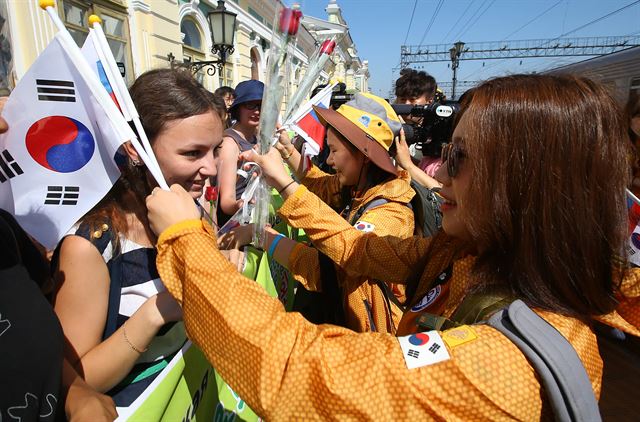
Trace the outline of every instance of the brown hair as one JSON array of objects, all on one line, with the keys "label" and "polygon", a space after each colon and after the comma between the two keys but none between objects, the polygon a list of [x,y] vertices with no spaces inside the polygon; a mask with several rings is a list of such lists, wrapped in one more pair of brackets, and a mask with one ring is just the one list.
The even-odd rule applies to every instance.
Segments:
[{"label": "brown hair", "polygon": [[[163,129],[166,123],[178,119],[182,119],[212,111],[223,120],[226,108],[223,101],[204,88],[186,69],[154,69],[139,76],[129,90],[140,117],[141,122],[151,144]],[[145,198],[153,189],[148,182],[146,167],[133,165],[127,158],[121,167],[122,174],[111,190],[80,222],[89,224],[91,234],[106,221],[110,221],[114,234],[127,232],[128,226],[122,207],[121,199],[128,192],[133,192],[137,203],[132,208],[138,210],[137,215],[142,221],[146,221]]]},{"label": "brown hair", "polygon": [[609,313],[615,306],[614,290],[620,283],[621,272],[612,273],[618,258],[624,253],[623,243],[626,235],[625,187],[628,183],[629,142],[623,115],[617,103],[602,86],[588,79],[575,76],[514,75],[487,81],[467,94],[463,101],[463,113],[469,125],[466,138],[461,142],[471,167],[472,179],[467,195],[457,202],[473,204],[460,207],[478,252],[474,273],[480,288],[492,285],[505,289],[509,295],[523,300],[532,306],[570,315],[581,316]]}]

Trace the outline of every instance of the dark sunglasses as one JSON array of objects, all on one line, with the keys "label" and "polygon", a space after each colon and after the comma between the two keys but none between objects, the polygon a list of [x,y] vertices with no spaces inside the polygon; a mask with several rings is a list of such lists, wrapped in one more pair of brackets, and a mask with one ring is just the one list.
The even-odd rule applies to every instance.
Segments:
[{"label": "dark sunglasses", "polygon": [[261,108],[261,102],[256,102],[258,103],[247,103],[241,105],[248,110],[253,111]]},{"label": "dark sunglasses", "polygon": [[441,156],[441,162],[446,165],[448,176],[452,178],[458,174],[459,168],[459,164],[462,158],[466,157],[461,147],[452,143],[446,143],[442,145]]}]

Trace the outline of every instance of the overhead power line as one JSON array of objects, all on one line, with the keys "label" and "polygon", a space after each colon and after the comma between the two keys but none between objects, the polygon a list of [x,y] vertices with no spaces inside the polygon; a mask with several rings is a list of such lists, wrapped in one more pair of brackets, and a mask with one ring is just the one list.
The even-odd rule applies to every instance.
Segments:
[{"label": "overhead power line", "polygon": [[428,25],[421,39],[419,44],[422,44],[424,41],[438,14],[444,3],[444,0],[440,0],[436,8]]},{"label": "overhead power line", "polygon": [[454,28],[456,28],[459,23],[466,14],[467,12],[475,2],[477,0],[472,0],[468,5],[462,14],[459,16],[457,21],[451,26],[449,30],[446,34],[441,40],[440,42],[442,43],[446,40],[449,35],[449,34],[453,32]]},{"label": "overhead power line", "polygon": [[585,28],[586,27],[598,22],[622,11],[639,3],[640,3],[640,0],[637,0],[605,15],[591,21],[581,26],[570,31],[560,35],[555,38],[561,38]]},{"label": "overhead power line", "polygon": [[415,0],[414,3],[413,9],[411,15],[410,21],[408,26],[407,31],[403,44],[406,44],[410,30],[413,20],[417,4],[417,0]]},{"label": "overhead power line", "polygon": [[480,19],[491,7],[494,4],[496,0],[492,0],[491,2],[482,12],[473,22],[466,27],[462,33],[457,38],[459,39],[463,37]]},{"label": "overhead power line", "polygon": [[[626,5],[622,7],[597,18],[578,27],[562,34],[552,39],[546,41],[536,48],[541,48],[550,43],[558,40],[566,35],[574,33],[591,25],[601,21],[610,17],[628,8],[640,3],[640,0],[637,0]],[[481,74],[483,74],[490,69],[505,62],[505,60],[503,59],[488,66],[484,68],[478,73],[473,73],[477,77]]]},{"label": "overhead power line", "polygon": [[537,20],[538,19],[543,16],[563,2],[565,0],[559,0],[554,4],[538,15],[520,27],[503,38],[502,40],[506,40]]}]

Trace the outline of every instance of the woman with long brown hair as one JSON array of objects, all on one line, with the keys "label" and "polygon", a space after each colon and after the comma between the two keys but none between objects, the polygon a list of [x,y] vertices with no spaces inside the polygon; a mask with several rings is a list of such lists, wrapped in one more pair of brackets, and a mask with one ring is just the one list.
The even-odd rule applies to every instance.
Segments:
[{"label": "woman with long brown hair", "polygon": [[[185,341],[181,310],[165,289],[155,267],[155,236],[149,228],[144,199],[156,185],[131,144],[125,144],[126,159],[121,176],[107,196],[79,222],[75,234],[64,238],[59,247],[57,271],[58,287],[55,298],[55,310],[61,322],[67,341],[66,355],[93,388],[112,396],[118,406],[127,406],[137,397]],[[181,70],[159,69],[142,74],[131,87],[131,95],[167,183],[181,185],[194,201],[201,195],[206,179],[216,175],[216,161],[214,154],[222,139],[224,105],[194,79],[190,73]]]},{"label": "woman with long brown hair", "polygon": [[[242,277],[216,251],[216,239],[196,220],[197,212],[179,187],[170,192],[155,191],[147,200],[152,229],[160,233],[158,267],[170,291],[183,306],[186,329],[232,388],[260,415],[268,419],[327,418],[408,420],[426,418],[452,420],[551,419],[551,393],[542,386],[542,379],[517,345],[490,325],[478,324],[515,299],[521,300],[568,341],[596,398],[603,390],[603,357],[593,325],[604,324],[637,338],[640,334],[640,273],[627,267],[624,251],[626,236],[625,189],[629,183],[627,126],[615,100],[596,82],[573,76],[517,75],[487,81],[465,95],[451,143],[443,149],[443,164],[435,176],[442,184],[443,231],[432,238],[400,238],[361,233],[333,216],[316,196],[294,183],[277,162],[277,151],[264,156],[246,155],[259,163],[270,183],[282,191],[286,200],[280,211],[287,221],[304,229],[316,246],[348,272],[397,283],[409,283],[407,307],[397,337],[380,334],[358,334],[336,327],[310,325],[297,314],[285,313],[281,305]],[[627,403],[637,416],[638,402]],[[554,361],[566,358],[556,352]]]}]

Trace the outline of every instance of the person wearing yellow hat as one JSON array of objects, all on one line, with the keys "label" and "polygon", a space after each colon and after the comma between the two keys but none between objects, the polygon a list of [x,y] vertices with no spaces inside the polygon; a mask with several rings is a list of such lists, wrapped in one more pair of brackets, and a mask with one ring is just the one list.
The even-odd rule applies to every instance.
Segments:
[{"label": "person wearing yellow hat", "polygon": [[[381,236],[392,234],[401,238],[412,236],[414,229],[413,211],[408,205],[414,194],[410,186],[408,173],[396,171],[389,152],[402,127],[400,119],[386,101],[374,95],[360,93],[336,110],[314,107],[315,112],[322,124],[327,127],[328,163],[336,173],[328,175],[315,166],[303,172],[301,155],[292,145],[286,133],[281,132],[279,148],[282,157],[296,174],[298,180],[328,204],[353,226],[364,232],[374,232]],[[394,302],[404,299],[404,288],[371,279],[350,276],[311,246],[286,238],[273,230],[268,230],[264,249],[291,272],[304,288],[297,290],[294,308],[314,323],[337,323],[358,332],[374,331],[394,333],[402,311]]]}]

